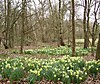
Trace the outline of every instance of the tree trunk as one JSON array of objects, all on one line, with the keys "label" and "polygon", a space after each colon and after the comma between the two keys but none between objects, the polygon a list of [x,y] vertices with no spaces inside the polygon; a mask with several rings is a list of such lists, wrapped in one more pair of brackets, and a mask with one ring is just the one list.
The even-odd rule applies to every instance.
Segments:
[{"label": "tree trunk", "polygon": [[98,24],[97,23],[98,19],[97,18],[97,14],[99,11],[100,1],[97,6],[97,0],[95,0],[94,8],[94,12],[93,10],[95,19],[94,21],[92,29],[92,47],[95,47],[95,42],[97,34],[97,30]]},{"label": "tree trunk", "polygon": [[61,14],[61,0],[59,0],[59,32],[58,39],[59,41],[58,46],[65,46],[63,39],[62,32],[62,27]]},{"label": "tree trunk", "polygon": [[99,32],[99,37],[97,46],[96,55],[96,60],[100,60],[100,34]]},{"label": "tree trunk", "polygon": [[87,34],[86,31],[86,14],[87,4],[87,0],[85,0],[85,1],[84,14],[83,24],[84,34],[84,48],[87,48],[86,41]]},{"label": "tree trunk", "polygon": [[21,48],[20,53],[22,54],[23,53],[24,41],[24,33],[25,21],[25,6],[26,0],[22,0],[22,23],[21,36]]},{"label": "tree trunk", "polygon": [[87,28],[86,33],[87,31],[87,38],[86,36],[87,41],[86,39],[86,46],[87,44],[86,48],[90,47],[89,46],[89,25],[90,17],[89,16],[90,12],[90,8],[89,3],[88,1],[88,6],[87,19]]},{"label": "tree trunk", "polygon": [[5,30],[1,33],[3,33],[5,41],[6,42],[2,44],[4,44],[5,47],[6,45],[5,50],[7,46],[8,49],[9,48],[8,45],[8,32],[7,23],[8,25],[7,20],[7,4],[6,6],[7,2],[8,1],[4,0],[5,12],[5,26],[4,24]]},{"label": "tree trunk", "polygon": [[86,16],[87,4],[87,0],[85,0],[84,13],[83,25],[84,29],[84,48],[88,48],[89,46],[89,11],[90,13],[89,5],[89,1],[88,3],[88,7],[87,18],[87,22],[86,20]]},{"label": "tree trunk", "polygon": [[11,21],[10,23],[11,13],[10,15],[11,11],[11,1],[9,0],[7,0],[7,27],[8,37],[7,35],[8,39],[7,37],[8,41],[8,45],[10,49],[12,47],[11,44],[11,32],[12,34],[10,27]]},{"label": "tree trunk", "polygon": [[72,40],[72,56],[75,56],[75,17],[74,19],[75,15],[75,11],[74,4],[74,0],[72,0],[72,37],[73,35]]}]

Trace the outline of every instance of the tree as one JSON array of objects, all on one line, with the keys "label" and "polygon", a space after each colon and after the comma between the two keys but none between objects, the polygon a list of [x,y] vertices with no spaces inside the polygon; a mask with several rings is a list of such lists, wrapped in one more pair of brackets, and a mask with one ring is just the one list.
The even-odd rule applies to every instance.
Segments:
[{"label": "tree", "polygon": [[5,28],[3,32],[2,32],[5,39],[5,41],[2,41],[5,48],[6,49],[13,47],[11,45],[11,32],[10,34],[11,30],[10,32],[11,28],[10,30],[11,18],[11,1],[9,0],[4,0],[4,5],[5,11],[4,16],[5,20],[4,24],[5,22]]},{"label": "tree", "polygon": [[25,12],[26,4],[26,0],[22,0],[22,16],[21,14],[22,19],[22,23],[21,36],[21,49],[20,53],[22,54],[23,53],[24,41],[24,33],[25,21]]},{"label": "tree", "polygon": [[89,41],[90,43],[89,38],[91,33],[90,30],[90,12],[91,8],[93,5],[92,4],[92,0],[85,0],[84,5],[85,3],[84,8],[84,17],[83,21],[84,35],[84,48],[88,48],[89,46]]},{"label": "tree", "polygon": [[93,57],[94,55],[94,49],[93,49],[95,46],[95,40],[96,42],[98,31],[97,33],[98,29],[98,21],[97,14],[99,10],[100,3],[99,1],[99,4],[97,0],[94,0],[94,11],[93,12],[94,16],[94,20],[92,30],[91,32],[92,42],[91,48],[92,47],[91,49]]},{"label": "tree", "polygon": [[[99,20],[97,14],[98,16],[99,6],[99,0],[86,0],[76,1],[74,0],[74,16],[72,16],[73,11],[72,8],[72,0],[36,0],[28,0],[22,1],[25,2],[25,8],[23,7],[22,9],[22,3],[20,0],[1,0],[0,3],[0,33],[2,34],[1,36],[4,43],[3,44],[7,47],[5,48],[10,48],[16,45],[16,46],[18,45],[19,47],[20,41],[21,41],[22,46],[30,43],[34,44],[34,42],[37,43],[38,41],[43,42],[55,42],[59,44],[59,46],[64,45],[64,41],[68,40],[68,44],[72,43],[70,44],[74,46],[75,46],[74,39],[78,37],[82,38],[83,36],[83,31],[81,26],[79,25],[83,25],[84,31],[84,48],[88,48],[89,44],[89,37],[92,37],[92,45],[96,44],[95,43],[94,41],[97,37],[99,25],[98,20]],[[84,7],[84,21],[79,15],[81,15],[77,9],[79,9],[79,6]],[[91,15],[95,17],[94,22],[92,22],[90,21]],[[80,1],[84,2],[84,6],[83,5]],[[73,33],[76,32],[76,35]],[[74,29],[74,27],[75,26],[76,29]],[[94,10],[91,9],[95,8],[94,9]],[[72,19],[73,19],[75,20],[73,21]],[[79,4],[81,5],[76,5]],[[23,40],[24,38],[24,41],[21,40]],[[74,47],[73,50],[74,52]],[[38,2],[38,4],[36,3]],[[98,8],[98,12],[97,10]],[[71,25],[75,25],[73,26]],[[81,37],[80,35],[81,33]],[[75,16],[75,19],[74,18]],[[71,22],[72,21],[72,24]],[[94,24],[91,24],[92,23]],[[66,43],[67,45],[67,42]]]},{"label": "tree", "polygon": [[89,25],[90,21],[90,16],[91,4],[92,0],[88,0],[87,3],[87,16],[86,27],[86,31],[87,35],[86,40],[86,46],[87,44],[86,48],[90,47],[89,46],[89,40],[90,28],[90,23]]},{"label": "tree", "polygon": [[87,28],[86,23],[86,16],[87,4],[87,0],[85,0],[84,13],[83,23],[84,35],[84,48],[87,48],[88,44],[87,46],[87,30],[86,26]]},{"label": "tree", "polygon": [[99,37],[97,46],[96,55],[96,60],[100,60],[100,34],[99,32]]},{"label": "tree", "polygon": [[94,0],[94,12],[93,10],[94,18],[94,23],[93,24],[91,36],[92,36],[92,47],[95,47],[95,43],[97,35],[97,32],[98,28],[97,30],[98,26],[98,21],[97,14],[99,10],[100,5],[100,1],[99,4],[97,0]]},{"label": "tree", "polygon": [[[58,34],[59,32],[58,39],[59,41],[58,46],[65,46],[64,41],[63,43],[62,31],[62,24],[61,11],[61,0],[59,0],[59,27],[58,31],[59,29]],[[63,16],[63,15],[62,14],[62,16]]]},{"label": "tree", "polygon": [[72,56],[75,56],[75,17],[74,19],[75,15],[75,11],[74,0],[72,0],[72,37],[73,35],[72,40]]},{"label": "tree", "polygon": [[[2,35],[2,40],[4,41],[2,41],[5,47],[5,49],[8,48],[13,48],[14,46],[14,28],[16,27],[14,27],[16,23],[20,16],[21,15],[17,15],[16,11],[19,6],[20,5],[15,6],[15,4],[14,5],[11,3],[15,3],[14,2],[15,1],[8,0],[4,0],[4,5],[3,3],[4,8],[3,6],[4,9],[2,9],[2,13],[3,17],[1,17],[5,19],[2,20],[2,31],[1,29]],[[4,21],[4,25],[3,23]]]},{"label": "tree", "polygon": [[[4,0],[4,8],[5,8],[4,17],[5,18],[5,21],[4,22],[5,22],[5,25],[4,26],[5,28],[4,31],[2,32],[4,36],[5,39],[5,41],[3,42],[3,45],[4,45],[5,49],[8,49],[9,47],[8,47],[8,29],[9,27],[7,28],[7,24],[10,25],[8,24],[10,22],[8,21],[8,23],[7,23],[7,5],[5,5],[9,3],[9,0],[8,3],[7,2],[6,0]],[[9,13],[8,14],[9,15]],[[9,5],[8,6],[9,6]],[[9,9],[8,9],[9,10]],[[9,11],[8,12],[9,12]],[[9,19],[8,20],[9,20]]]}]

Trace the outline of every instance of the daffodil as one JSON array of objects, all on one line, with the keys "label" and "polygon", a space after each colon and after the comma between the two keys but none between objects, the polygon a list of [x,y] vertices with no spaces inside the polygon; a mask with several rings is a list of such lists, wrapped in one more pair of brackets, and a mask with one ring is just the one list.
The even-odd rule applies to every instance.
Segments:
[{"label": "daffodil", "polygon": [[8,64],[4,67],[8,68],[11,68],[10,64]]},{"label": "daffodil", "polygon": [[54,78],[55,77],[58,75],[54,74]]}]

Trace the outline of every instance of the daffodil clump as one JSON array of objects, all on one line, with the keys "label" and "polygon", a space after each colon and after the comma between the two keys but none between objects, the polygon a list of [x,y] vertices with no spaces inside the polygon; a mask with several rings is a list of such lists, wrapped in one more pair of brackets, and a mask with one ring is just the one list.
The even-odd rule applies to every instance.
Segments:
[{"label": "daffodil clump", "polygon": [[[52,55],[70,55],[71,56],[72,55],[72,51],[71,48],[65,47],[61,47],[63,46],[55,48],[46,47],[39,49],[31,50],[33,49],[29,50],[31,49],[27,50],[25,50],[24,53],[27,54],[39,54]],[[90,51],[91,53],[91,51],[90,47],[89,49],[77,48],[76,51],[76,56],[82,56],[87,55]]]},{"label": "daffodil clump", "polygon": [[29,58],[27,57],[23,58],[25,57],[19,58],[14,58],[12,59],[10,58],[0,61],[0,74],[2,77],[2,79],[5,79],[6,78],[12,81],[15,80],[19,80],[24,79],[28,80],[29,84],[34,84],[35,81],[39,81],[43,79],[44,77],[47,80],[56,82],[58,81],[62,81],[63,83],[64,84],[70,84],[72,83],[79,84],[86,79],[89,74],[93,75],[94,76],[98,73],[100,72],[100,61],[94,61],[96,60],[85,62],[87,61],[84,61],[82,57],[73,57],[65,56],[62,58],[55,58],[43,59]]}]

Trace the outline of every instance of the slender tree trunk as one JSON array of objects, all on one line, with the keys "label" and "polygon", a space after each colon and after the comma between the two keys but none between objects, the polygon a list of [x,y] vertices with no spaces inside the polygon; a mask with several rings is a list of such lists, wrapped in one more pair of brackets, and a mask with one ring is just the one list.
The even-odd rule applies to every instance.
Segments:
[{"label": "slender tree trunk", "polygon": [[[5,27],[4,25],[5,29],[3,33],[5,41],[3,41],[3,46],[4,44],[5,49],[8,49],[8,34],[7,21],[7,4],[6,6],[7,2],[8,1],[4,0],[5,12]],[[5,34],[4,35],[4,33],[5,33]]]},{"label": "slender tree trunk", "polygon": [[21,49],[20,53],[22,54],[23,53],[24,41],[24,33],[25,21],[25,6],[26,0],[22,0],[22,23],[21,36]]},{"label": "slender tree trunk", "polygon": [[72,37],[73,35],[72,42],[72,56],[75,56],[75,17],[74,19],[75,15],[75,11],[74,0],[72,0]]},{"label": "slender tree trunk", "polygon": [[59,41],[58,46],[65,46],[63,39],[62,32],[62,27],[61,14],[61,0],[59,0],[59,33],[58,37]]},{"label": "slender tree trunk", "polygon": [[8,45],[10,49],[12,47],[11,38],[11,34],[12,34],[10,26],[12,26],[9,24],[11,24],[10,20],[11,16],[11,1],[9,0],[7,0],[7,9],[8,7],[7,12],[7,25],[8,37]]},{"label": "slender tree trunk", "polygon": [[11,38],[10,36],[11,40],[11,48],[14,48],[14,30],[15,26],[13,26],[15,25],[11,26],[11,30],[10,34],[11,32]]},{"label": "slender tree trunk", "polygon": [[86,29],[86,14],[87,4],[87,0],[85,0],[85,1],[84,14],[83,24],[84,34],[84,48],[87,48],[86,41],[87,34]]},{"label": "slender tree trunk", "polygon": [[96,60],[100,60],[100,34],[99,32],[99,37],[97,46],[96,55]]},{"label": "slender tree trunk", "polygon": [[90,10],[91,6],[90,8],[91,2],[93,0],[87,0],[88,4],[87,5],[87,20],[86,27],[87,25],[86,29],[87,27],[86,31],[87,35],[86,40],[86,48],[90,47],[89,46],[89,37],[90,31],[89,27],[90,17],[89,18],[90,12]]},{"label": "slender tree trunk", "polygon": [[[88,48],[89,46],[89,20],[90,18],[89,19],[90,10],[90,6],[91,0],[89,3],[89,0],[88,1],[88,2],[87,4],[87,0],[85,0],[84,15],[83,25],[84,29],[84,48]],[[86,13],[86,9],[87,11],[87,16]],[[87,22],[86,19],[86,15],[87,17]],[[87,7],[88,5],[88,9]]]},{"label": "slender tree trunk", "polygon": [[95,21],[93,25],[92,32],[92,47],[95,47],[95,42],[96,38],[94,37],[96,37],[95,30],[97,22],[97,19],[95,17]]},{"label": "slender tree trunk", "polygon": [[5,35],[6,45],[7,43],[7,23],[6,19],[7,11],[6,13],[7,9],[6,4],[7,3],[6,0],[4,0],[5,12],[5,27],[4,25],[5,29]]},{"label": "slender tree trunk", "polygon": [[97,7],[97,0],[95,0],[94,9],[94,16],[95,18],[92,29],[92,47],[95,47],[95,43],[97,32],[97,26],[98,28],[97,19],[97,13],[99,9],[100,5],[100,2],[99,2]]},{"label": "slender tree trunk", "polygon": [[89,27],[90,17],[89,16],[90,12],[90,8],[91,0],[90,1],[89,3],[89,0],[88,0],[88,4],[87,15],[87,37],[86,44],[88,49],[89,45]]},{"label": "slender tree trunk", "polygon": [[92,35],[91,33],[92,39],[92,44],[91,48],[92,46],[91,51],[93,52],[91,52],[94,57],[94,49],[93,48],[95,47],[95,43],[97,35],[97,30],[98,26],[97,21],[97,13],[99,9],[100,3],[99,1],[98,6],[97,5],[97,0],[95,0],[94,9],[94,16],[95,18],[92,29]]}]

